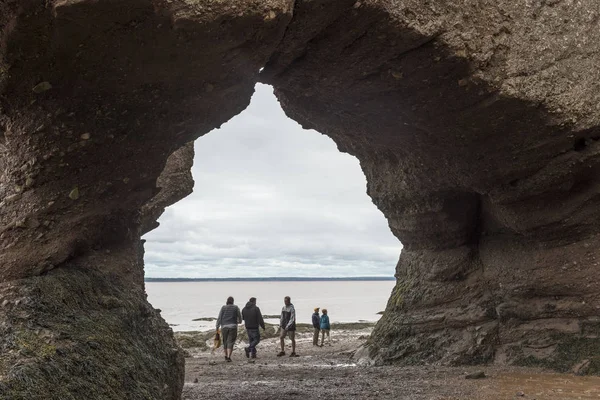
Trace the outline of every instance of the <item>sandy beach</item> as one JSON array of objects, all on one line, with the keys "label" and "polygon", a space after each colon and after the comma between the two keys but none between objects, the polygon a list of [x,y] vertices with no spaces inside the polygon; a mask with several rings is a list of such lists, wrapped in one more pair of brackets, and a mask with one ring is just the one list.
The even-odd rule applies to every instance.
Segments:
[{"label": "sandy beach", "polygon": [[[365,342],[372,329],[372,324],[347,324],[339,329],[332,330],[332,346],[314,347],[309,327],[300,327],[297,337],[297,348],[298,358],[290,358],[289,339],[285,357],[275,357],[280,347],[272,326],[267,328],[267,338],[259,344],[258,357],[253,363],[244,356],[245,333],[241,332],[230,364],[225,362],[221,348],[214,352],[208,347],[187,347],[185,386],[183,393],[183,400],[224,399],[355,399],[457,400],[472,399],[490,400],[507,399],[553,399],[560,400],[600,398],[600,377],[580,377],[569,374],[559,374],[536,369],[490,366],[459,367],[421,366],[408,367],[390,366],[359,366],[352,357],[357,349]],[[177,336],[181,343],[194,344],[201,338],[210,337],[211,333],[192,333],[178,332]],[[484,371],[486,377],[482,379],[465,379],[466,375]]]}]

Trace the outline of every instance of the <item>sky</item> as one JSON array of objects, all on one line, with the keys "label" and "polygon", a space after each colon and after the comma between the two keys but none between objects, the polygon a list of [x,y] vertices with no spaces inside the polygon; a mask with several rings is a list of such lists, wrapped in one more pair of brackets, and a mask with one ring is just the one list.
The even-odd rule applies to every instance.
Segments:
[{"label": "sky", "polygon": [[195,183],[194,192],[186,198],[168,208],[159,220],[161,226],[145,235],[145,265],[146,277],[224,278],[229,277],[320,277],[393,276],[402,245],[390,232],[385,218],[366,193],[366,181],[357,158],[338,151],[332,139],[313,130],[306,130],[285,115],[269,85],[258,84],[248,108],[221,127],[199,138],[195,143],[195,157],[192,172]]}]

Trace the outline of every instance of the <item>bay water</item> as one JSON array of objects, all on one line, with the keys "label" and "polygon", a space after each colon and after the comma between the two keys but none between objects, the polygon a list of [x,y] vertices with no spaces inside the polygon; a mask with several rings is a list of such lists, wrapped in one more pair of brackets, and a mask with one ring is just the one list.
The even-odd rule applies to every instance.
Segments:
[{"label": "bay water", "polygon": [[[174,331],[200,331],[214,329],[215,321],[192,321],[199,318],[216,318],[222,305],[224,305],[228,296],[233,296],[237,305],[242,309],[250,297],[255,297],[263,315],[279,315],[283,304],[283,297],[290,296],[296,310],[297,321],[301,323],[310,323],[314,307],[326,308],[332,322],[342,322],[377,321],[380,317],[379,312],[384,310],[395,281],[217,281],[205,282],[193,281],[189,282],[145,282],[149,302],[156,308],[160,309],[163,317],[172,327]],[[269,323],[278,323],[278,319],[265,319]]]}]

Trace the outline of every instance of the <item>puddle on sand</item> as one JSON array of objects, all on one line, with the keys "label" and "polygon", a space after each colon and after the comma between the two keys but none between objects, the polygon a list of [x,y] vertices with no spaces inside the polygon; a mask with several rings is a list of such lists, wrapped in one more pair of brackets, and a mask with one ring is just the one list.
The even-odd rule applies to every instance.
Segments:
[{"label": "puddle on sand", "polygon": [[574,399],[600,399],[600,377],[582,377],[563,374],[545,374],[511,373],[494,376],[487,389],[495,392],[501,399],[522,398],[515,396],[519,391],[526,395],[523,398],[540,400],[547,399],[567,400]]}]

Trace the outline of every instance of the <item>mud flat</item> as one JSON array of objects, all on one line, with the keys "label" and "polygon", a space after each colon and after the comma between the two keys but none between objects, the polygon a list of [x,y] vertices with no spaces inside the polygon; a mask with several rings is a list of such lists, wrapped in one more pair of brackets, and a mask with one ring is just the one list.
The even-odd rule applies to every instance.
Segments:
[{"label": "mud flat", "polygon": [[[288,358],[290,351],[288,339],[285,357],[276,357],[278,342],[267,327],[267,337],[259,346],[258,357],[253,364],[245,358],[243,350],[245,337],[242,331],[230,364],[224,361],[221,348],[214,352],[210,349],[210,339],[206,347],[187,348],[185,384],[183,394],[183,400],[214,399],[355,399],[375,398],[379,399],[448,400],[480,399],[484,400],[513,399],[555,399],[560,400],[600,398],[600,377],[581,377],[570,374],[557,374],[538,369],[491,366],[463,367],[418,366],[410,367],[389,366],[371,367],[359,366],[352,357],[356,349],[364,343],[373,328],[363,325],[345,327],[332,333],[332,346],[313,347],[311,335],[307,328],[301,328],[297,340],[298,358]],[[468,381],[465,375],[483,371],[487,378]],[[178,336],[210,338],[211,333],[177,333]]]}]

